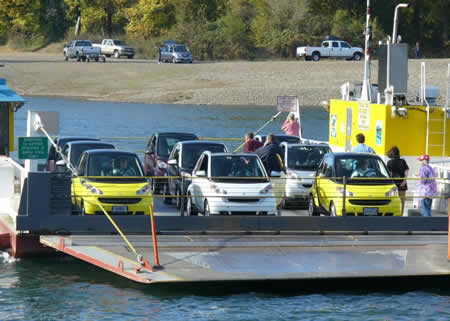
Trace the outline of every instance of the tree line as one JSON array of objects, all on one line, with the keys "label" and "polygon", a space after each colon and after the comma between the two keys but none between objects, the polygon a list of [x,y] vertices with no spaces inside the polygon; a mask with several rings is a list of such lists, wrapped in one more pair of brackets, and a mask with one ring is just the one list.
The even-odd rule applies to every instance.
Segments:
[{"label": "tree line", "polygon": [[[136,47],[138,54],[150,57],[156,55],[158,46],[165,40],[171,39],[187,44],[193,52],[196,59],[251,59],[263,57],[294,57],[297,45],[317,45],[328,35],[333,35],[349,42],[354,46],[364,46],[363,30],[365,22],[366,1],[360,0],[0,0],[0,43],[16,47],[36,49],[52,43],[76,38],[74,32],[78,17],[81,17],[80,36],[96,41],[104,37],[118,37],[126,40]],[[399,2],[407,2],[410,6],[399,11],[398,34],[402,35],[402,41],[409,43],[411,48],[418,42],[428,56],[448,56],[450,51],[448,15],[450,11],[450,0],[372,0],[373,16],[373,39],[376,43],[392,33],[394,9]]]}]

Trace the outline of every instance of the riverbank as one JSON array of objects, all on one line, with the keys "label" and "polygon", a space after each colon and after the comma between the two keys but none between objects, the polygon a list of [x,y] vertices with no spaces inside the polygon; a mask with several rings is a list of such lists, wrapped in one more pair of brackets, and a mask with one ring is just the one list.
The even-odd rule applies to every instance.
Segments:
[{"label": "riverbank", "polygon": [[[20,53],[4,51],[0,53],[0,63],[5,65],[1,70],[2,78],[6,78],[10,86],[20,94],[26,96],[43,96],[77,98],[91,100],[148,103],[212,104],[217,105],[275,105],[277,95],[294,95],[299,97],[301,105],[318,106],[321,101],[340,97],[339,87],[346,82],[362,82],[364,66],[362,62],[339,60],[322,60],[318,62],[292,61],[259,61],[195,62],[191,64],[157,64],[154,60],[126,59],[118,59],[108,58],[106,63],[86,63],[73,61],[63,62],[62,54],[46,53]],[[447,83],[447,67],[450,59],[426,59],[427,77],[427,84],[440,87],[441,102],[444,101]],[[420,84],[420,60],[409,60],[408,94],[411,98],[416,95]],[[377,60],[372,65],[372,82],[377,83]]]}]

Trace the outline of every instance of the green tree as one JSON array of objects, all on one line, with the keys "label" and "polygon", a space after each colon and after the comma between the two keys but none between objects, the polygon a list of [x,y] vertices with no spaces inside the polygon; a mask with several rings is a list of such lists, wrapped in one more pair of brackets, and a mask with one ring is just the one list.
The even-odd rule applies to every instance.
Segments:
[{"label": "green tree", "polygon": [[154,36],[159,36],[164,33],[165,33],[176,23],[175,16],[175,6],[174,1],[168,0],[139,0],[138,4],[134,7],[129,9],[128,12],[129,23],[126,28],[128,33],[135,37],[141,37],[148,38]]}]

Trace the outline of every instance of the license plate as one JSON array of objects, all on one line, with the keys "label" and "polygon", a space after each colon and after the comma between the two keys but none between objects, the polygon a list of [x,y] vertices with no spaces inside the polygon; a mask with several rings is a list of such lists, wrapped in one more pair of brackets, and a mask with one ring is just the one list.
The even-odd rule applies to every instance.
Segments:
[{"label": "license plate", "polygon": [[363,215],[369,215],[373,216],[374,215],[376,216],[378,213],[378,208],[372,207],[370,208],[364,208],[363,211]]},{"label": "license plate", "polygon": [[115,213],[127,213],[128,211],[128,207],[126,206],[112,206],[112,212]]}]

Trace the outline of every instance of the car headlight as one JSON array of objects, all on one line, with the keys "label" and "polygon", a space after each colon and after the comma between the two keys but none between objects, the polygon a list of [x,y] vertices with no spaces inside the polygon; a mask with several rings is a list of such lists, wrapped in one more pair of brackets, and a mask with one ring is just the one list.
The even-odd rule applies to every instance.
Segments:
[{"label": "car headlight", "polygon": [[217,185],[213,184],[211,184],[210,187],[210,189],[214,192],[218,194],[222,194],[226,195],[227,193],[228,192],[224,189],[219,188]]},{"label": "car headlight", "polygon": [[259,192],[259,194],[267,194],[271,192],[272,190],[272,184],[270,183],[268,184],[262,188]]},{"label": "car headlight", "polygon": [[[344,188],[340,187],[337,187],[337,190],[338,196],[343,197],[344,195]],[[354,195],[354,193],[349,191],[350,190],[345,190],[345,196],[348,197],[353,197]]]},{"label": "car headlight", "polygon": [[296,173],[289,171],[288,170],[287,175],[288,177],[294,179],[298,179],[298,177]]},{"label": "car headlight", "polygon": [[150,191],[151,187],[151,185],[149,184],[147,184],[145,185],[137,191],[136,190],[136,195],[142,195],[146,194]]},{"label": "car headlight", "polygon": [[168,167],[166,163],[162,161],[157,161],[157,167],[158,167],[162,169],[167,169],[167,167]]},{"label": "car headlight", "polygon": [[386,197],[394,197],[398,196],[398,188],[395,186],[393,187],[387,192],[385,194]]},{"label": "car headlight", "polygon": [[82,181],[82,185],[86,187],[91,193],[101,195],[103,194],[103,191],[102,191],[96,187],[91,185],[87,183],[85,182],[87,181]]}]

